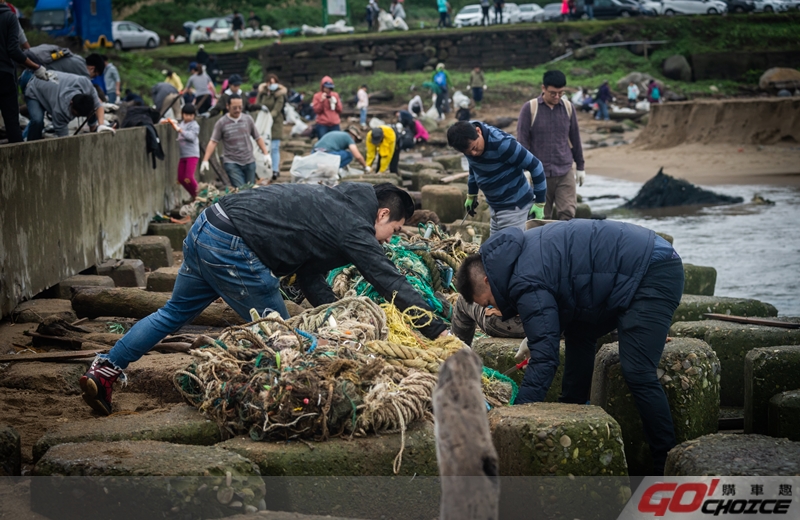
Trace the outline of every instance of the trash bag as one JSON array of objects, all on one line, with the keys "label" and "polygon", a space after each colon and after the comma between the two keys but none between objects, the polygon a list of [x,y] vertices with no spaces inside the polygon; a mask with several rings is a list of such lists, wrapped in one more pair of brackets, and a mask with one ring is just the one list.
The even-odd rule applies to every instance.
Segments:
[{"label": "trash bag", "polygon": [[301,119],[294,106],[290,104],[286,104],[284,107],[284,118],[285,124],[294,124],[301,120]]},{"label": "trash bag", "polygon": [[384,121],[373,116],[370,120],[368,124],[368,125],[371,129],[386,125]]},{"label": "trash bag", "polygon": [[320,36],[325,35],[325,30],[323,27],[311,26],[303,24],[301,28],[301,34],[304,36]]},{"label": "trash bag", "polygon": [[469,108],[470,104],[470,99],[460,91],[456,91],[452,96],[452,100],[456,108]]},{"label": "trash bag", "polygon": [[198,42],[203,42],[209,40],[207,33],[203,30],[193,29],[190,35],[190,44],[194,44]]},{"label": "trash bag", "polygon": [[[265,146],[268,152],[271,150],[271,130],[273,123],[273,118],[269,112],[259,111],[255,121],[255,125],[259,134],[264,140]],[[256,174],[259,179],[267,178],[271,178],[274,165],[271,164],[271,155],[269,155],[269,166],[265,166],[264,161],[264,156],[261,150],[257,145],[254,139],[250,136],[254,151],[253,153],[256,165]]]},{"label": "trash bag", "polygon": [[308,130],[309,126],[308,124],[298,118],[293,127],[290,133],[290,136],[302,135]]},{"label": "trash bag", "polygon": [[326,25],[324,29],[326,34],[346,34],[354,32],[354,27],[346,25],[346,21],[342,19],[343,20],[339,20],[333,24]]},{"label": "trash bag", "polygon": [[381,32],[389,30],[394,30],[394,20],[392,15],[383,10],[381,10],[378,15],[378,23],[379,25],[378,32]]},{"label": "trash bag", "polygon": [[409,29],[407,24],[404,19],[400,18],[395,18],[393,22],[394,28],[397,30],[408,31]]},{"label": "trash bag", "polygon": [[425,117],[432,119],[436,122],[439,118],[439,114],[434,103],[431,107],[426,113],[425,111]]},{"label": "trash bag", "polygon": [[637,111],[642,111],[649,112],[650,110],[650,102],[647,100],[643,100],[636,103],[635,107]]},{"label": "trash bag", "polygon": [[297,183],[315,184],[320,183],[329,186],[335,185],[338,181],[339,167],[341,159],[338,155],[331,154],[323,152],[315,152],[308,156],[296,156],[294,157],[290,171],[292,182]]}]

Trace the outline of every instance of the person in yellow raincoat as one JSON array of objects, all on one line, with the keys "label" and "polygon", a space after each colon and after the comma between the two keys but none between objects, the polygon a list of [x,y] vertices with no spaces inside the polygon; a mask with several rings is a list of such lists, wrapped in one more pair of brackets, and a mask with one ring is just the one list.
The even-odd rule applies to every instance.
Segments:
[{"label": "person in yellow raincoat", "polygon": [[366,145],[366,161],[368,166],[372,166],[375,160],[377,154],[378,160],[378,164],[375,168],[376,173],[385,173],[388,171],[392,173],[398,173],[399,152],[396,148],[396,136],[395,131],[389,126],[383,125],[373,129],[367,134]]}]

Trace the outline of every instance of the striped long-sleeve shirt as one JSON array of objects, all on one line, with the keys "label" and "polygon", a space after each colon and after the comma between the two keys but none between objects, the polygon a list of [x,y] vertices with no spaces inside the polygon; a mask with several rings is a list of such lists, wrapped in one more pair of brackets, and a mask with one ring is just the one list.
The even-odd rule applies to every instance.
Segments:
[{"label": "striped long-sleeve shirt", "polygon": [[[468,181],[469,193],[477,195],[479,189],[485,194],[488,203],[493,210],[498,211],[524,206],[534,199],[538,203],[544,203],[546,195],[546,180],[542,164],[535,156],[519,144],[514,137],[494,127],[473,120],[475,126],[480,129],[485,141],[484,152],[478,157],[466,155],[469,165],[469,176]],[[533,189],[524,175],[525,170],[530,171],[533,184]]]}]

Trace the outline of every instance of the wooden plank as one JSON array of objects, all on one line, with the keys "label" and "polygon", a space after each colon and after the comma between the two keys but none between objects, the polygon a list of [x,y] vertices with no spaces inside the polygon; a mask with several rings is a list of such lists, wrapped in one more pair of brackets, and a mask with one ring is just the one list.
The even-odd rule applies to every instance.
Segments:
[{"label": "wooden plank", "polygon": [[755,318],[712,313],[705,313],[703,317],[716,320],[733,322],[742,324],[746,324],[784,328],[793,329],[800,329],[800,324],[760,318]]},{"label": "wooden plank", "polygon": [[443,177],[440,181],[441,183],[446,184],[454,181],[457,180],[465,178],[469,176],[469,172],[462,172],[464,173],[460,173],[447,176]]},{"label": "wooden plank", "polygon": [[33,361],[55,362],[76,359],[90,358],[100,353],[108,352],[108,348],[104,350],[82,351],[54,352],[31,354],[7,355],[0,356],[0,363],[7,363]]},{"label": "wooden plank", "polygon": [[492,441],[481,385],[482,361],[471,349],[462,349],[449,358],[441,367],[436,388],[433,393],[433,406],[436,423],[436,451],[441,478],[442,492],[440,506],[440,520],[491,520],[499,518],[499,483],[498,456]]}]

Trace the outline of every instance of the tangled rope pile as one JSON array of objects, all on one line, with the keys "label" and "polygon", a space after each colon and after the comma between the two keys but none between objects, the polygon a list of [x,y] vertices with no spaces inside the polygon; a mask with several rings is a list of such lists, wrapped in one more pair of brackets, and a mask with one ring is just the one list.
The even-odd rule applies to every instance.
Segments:
[{"label": "tangled rope pile", "polygon": [[[388,244],[384,244],[385,253],[439,317],[449,321],[452,307],[438,298],[436,292],[440,294],[449,301],[449,296],[454,295],[455,291],[451,284],[454,275],[467,255],[478,252],[479,246],[461,239],[460,235],[450,236],[431,223],[427,226],[420,225],[423,231],[430,228],[431,238],[425,238],[422,230],[419,235],[407,237],[395,236]],[[379,303],[385,302],[372,285],[368,283],[353,264],[330,271],[327,280],[336,295],[341,298],[348,296],[366,296]]]},{"label": "tangled rope pile", "polygon": [[252,184],[243,185],[238,188],[227,186],[221,192],[214,184],[206,183],[198,183],[197,193],[197,197],[191,202],[182,206],[179,210],[180,215],[184,217],[190,217],[193,222],[207,207],[216,203],[223,197],[243,190],[253,188]]}]

